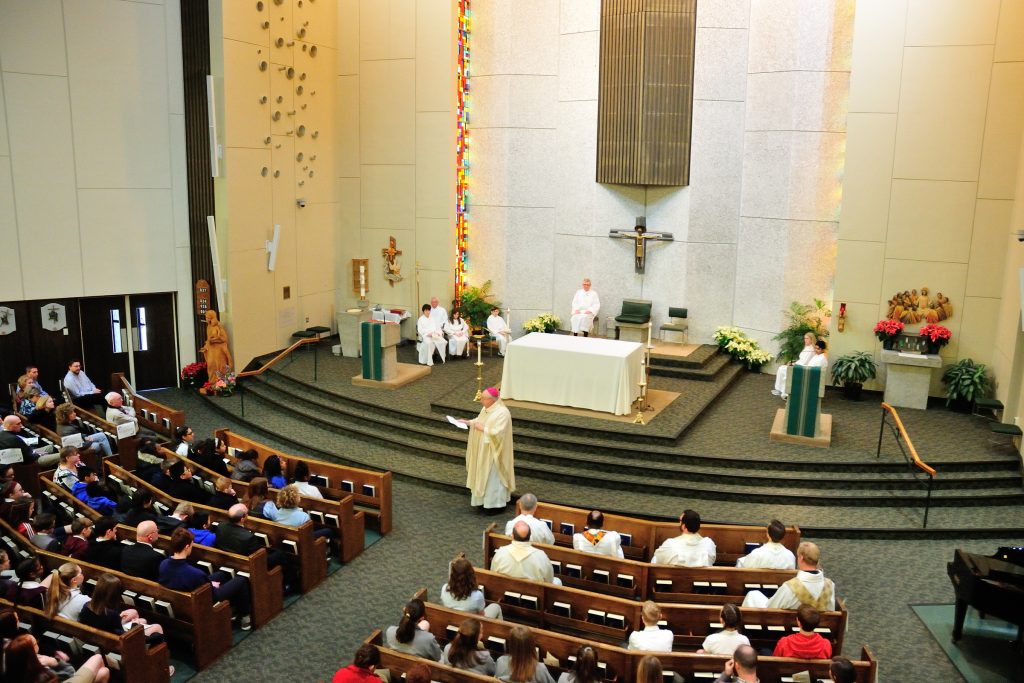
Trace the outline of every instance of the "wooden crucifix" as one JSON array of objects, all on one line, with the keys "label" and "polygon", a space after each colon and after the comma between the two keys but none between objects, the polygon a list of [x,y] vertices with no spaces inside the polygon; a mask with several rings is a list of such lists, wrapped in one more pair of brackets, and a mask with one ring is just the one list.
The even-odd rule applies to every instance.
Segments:
[{"label": "wooden crucifix", "polygon": [[389,286],[394,286],[394,283],[402,280],[401,266],[397,261],[397,256],[401,256],[403,252],[397,248],[396,239],[392,236],[389,237],[389,247],[382,249],[382,255],[384,259],[384,276],[389,282]]},{"label": "wooden crucifix", "polygon": [[674,241],[672,233],[663,232],[647,233],[646,228],[646,217],[637,217],[635,229],[631,230],[612,230],[608,233],[610,238],[618,238],[635,240],[635,273],[645,274],[646,246],[648,241]]}]

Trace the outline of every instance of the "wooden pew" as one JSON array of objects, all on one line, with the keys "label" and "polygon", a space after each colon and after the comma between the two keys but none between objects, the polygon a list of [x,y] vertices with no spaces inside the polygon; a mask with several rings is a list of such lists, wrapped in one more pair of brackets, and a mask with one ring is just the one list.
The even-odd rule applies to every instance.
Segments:
[{"label": "wooden pew", "polygon": [[[271,544],[283,544],[292,549],[298,559],[300,588],[304,593],[312,589],[326,578],[327,565],[326,554],[327,540],[314,538],[312,522],[308,522],[300,527],[291,527],[249,516],[246,520],[246,527],[255,533],[263,534]],[[157,488],[116,464],[108,460],[105,464],[109,475],[113,476],[130,488],[145,489],[151,492],[155,499],[172,510],[180,501],[169,496]],[[193,503],[194,509],[208,512],[211,522],[228,522],[227,511]]]},{"label": "wooden pew", "polygon": [[[547,653],[559,659],[559,668],[563,670],[571,667],[570,656],[574,656],[581,645],[588,644],[597,651],[599,662],[604,664],[604,678],[622,683],[633,682],[639,661],[647,652],[631,651],[614,644],[604,644],[588,639],[539,628],[530,628],[542,654]],[[511,630],[516,624],[449,609],[427,601],[426,589],[422,589],[416,596],[425,601],[425,619],[429,622],[431,631],[442,646],[454,635],[462,621],[471,616],[481,622],[482,639],[485,645],[494,645],[486,640],[493,636],[507,641]],[[713,680],[723,669],[728,657],[681,652],[656,654],[666,670],[675,672],[687,680]],[[801,660],[789,658],[759,657],[758,676],[762,683],[779,682],[797,672],[809,670],[813,676],[827,680],[830,660]],[[877,664],[871,651],[865,647],[862,651],[861,661],[854,662],[858,683],[874,683],[877,676]],[[494,652],[496,659],[500,652]],[[552,673],[557,679],[557,672]]]},{"label": "wooden pew", "polygon": [[[604,528],[624,534],[623,549],[627,558],[649,561],[657,549],[665,540],[680,535],[679,521],[661,522],[626,516],[604,513]],[[746,543],[763,544],[766,539],[766,527],[769,520],[765,520],[765,525],[702,524],[700,533],[716,542],[717,552],[716,564],[734,566],[738,558],[747,554]],[[540,501],[533,516],[550,521],[556,544],[572,548],[572,533],[563,533],[563,525],[571,525],[576,533],[585,529],[589,509],[575,508]],[[797,526],[789,526],[782,544],[795,553],[801,540],[801,529]]]},{"label": "wooden pew", "polygon": [[131,403],[136,411],[140,427],[145,427],[173,440],[177,428],[185,425],[185,415],[183,411],[170,408],[135,392],[133,387],[128,383],[123,373],[117,372],[111,374],[111,390],[123,393],[127,392],[131,398]]},{"label": "wooden pew", "polygon": [[[475,574],[489,602],[500,602],[504,616],[510,620],[612,643],[624,643],[630,631],[640,627],[642,604],[633,600],[589,592],[573,588],[513,578],[478,568]],[[720,605],[659,603],[668,626],[675,635],[675,646],[681,649],[698,649],[706,636],[720,628],[712,626],[720,622]],[[756,649],[773,648],[778,639],[797,630],[796,610],[741,608],[744,631]],[[834,651],[841,652],[848,614],[840,600],[839,610],[822,612],[819,628],[823,636],[832,641]],[[594,613],[610,614],[616,618],[593,623]],[[529,596],[532,600],[516,602],[515,595]]]},{"label": "wooden pew", "polygon": [[[198,670],[206,668],[233,646],[231,605],[226,601],[214,604],[212,585],[206,584],[189,593],[168,590],[158,583],[115,571],[79,560],[74,560],[82,569],[87,581],[98,579],[103,573],[115,574],[121,581],[125,590],[164,601],[170,605],[174,616],[162,612],[149,610],[141,600],[135,600],[135,607],[149,622],[162,624],[167,635],[181,638],[191,643]],[[39,549],[0,519],[0,532],[7,547],[15,546],[20,551],[36,555],[46,570],[50,571],[71,560],[67,556]]]},{"label": "wooden pew", "polygon": [[331,463],[320,460],[284,453],[226,429],[220,429],[215,432],[216,437],[227,444],[230,452],[232,448],[241,451],[252,449],[258,453],[258,461],[261,466],[269,455],[276,454],[284,459],[289,470],[295,462],[301,460],[306,462],[312,475],[327,478],[329,486],[318,486],[326,498],[339,499],[351,493],[355,498],[356,505],[363,509],[376,530],[382,535],[387,535],[392,530],[392,477],[390,471],[378,472]]},{"label": "wooden pew", "polygon": [[[283,610],[283,572],[280,567],[268,568],[266,549],[261,549],[250,556],[238,555],[194,543],[191,558],[193,562],[208,562],[215,572],[220,567],[228,567],[249,577],[252,601],[252,623],[255,628],[260,628]],[[40,477],[44,495],[56,502],[71,506],[76,514],[86,516],[96,522],[102,515],[49,479]],[[135,528],[121,524],[117,528],[118,540],[135,542]],[[170,537],[162,535],[154,545],[169,553]]]},{"label": "wooden pew", "polygon": [[144,632],[140,629],[133,629],[122,635],[118,636],[57,616],[51,619],[43,611],[24,605],[17,605],[0,598],[0,608],[16,608],[19,618],[31,624],[33,633],[39,641],[44,642],[46,633],[52,632],[72,637],[84,644],[88,650],[104,655],[109,667],[112,659],[116,659],[118,670],[112,673],[117,676],[119,671],[121,683],[150,683],[169,680],[169,652],[165,642],[151,647],[147,646]]},{"label": "wooden pew", "polygon": [[382,632],[377,628],[363,643],[377,645],[381,656],[380,668],[387,668],[391,673],[391,680],[396,683],[404,680],[403,676],[415,665],[424,665],[429,669],[431,681],[435,681],[439,683],[495,683],[495,678],[472,672],[460,670],[428,659],[424,659],[385,647]]},{"label": "wooden pew", "polygon": [[[302,496],[300,506],[309,513],[321,525],[338,529],[340,536],[340,559],[347,563],[364,551],[365,541],[365,513],[361,510],[355,510],[355,497],[351,494],[345,494],[340,498],[335,500],[327,498],[321,499]],[[193,460],[179,456],[173,451],[163,446],[157,449],[165,459],[173,456],[185,460],[193,471],[193,475],[209,483],[212,488],[220,475]],[[232,480],[233,487],[239,498],[244,498],[248,493],[249,484],[238,480]],[[276,498],[279,489],[270,488],[271,495]]]},{"label": "wooden pew", "polygon": [[[562,547],[542,544],[533,544],[547,554],[563,584],[567,586],[638,600],[710,604],[741,603],[749,589],[778,586],[796,575],[796,570],[770,570],[721,567],[694,568],[652,564],[645,562],[593,554]],[[512,543],[511,538],[495,532],[493,523],[484,531],[484,567],[489,569],[493,553],[499,548]]]}]

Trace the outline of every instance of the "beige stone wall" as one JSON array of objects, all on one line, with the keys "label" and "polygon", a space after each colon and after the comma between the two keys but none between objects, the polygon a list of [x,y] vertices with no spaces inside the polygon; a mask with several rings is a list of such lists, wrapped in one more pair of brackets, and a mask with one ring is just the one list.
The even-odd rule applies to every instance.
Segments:
[{"label": "beige stone wall", "polygon": [[[372,304],[417,309],[435,295],[447,306],[454,294],[455,110],[456,3],[403,0],[341,0],[338,4],[338,32],[340,44],[336,64],[338,141],[336,177],[339,233],[336,304],[339,311],[355,305],[359,293],[353,289],[351,258],[368,258],[367,299]],[[384,277],[382,250],[387,247],[391,236],[396,238],[404,280],[391,286]]]},{"label": "beige stone wall", "polygon": [[[211,3],[211,52],[218,93],[218,141],[223,147],[220,175],[216,180],[218,236],[222,274],[227,281],[225,322],[232,334],[233,351],[240,366],[254,356],[289,345],[291,332],[315,325],[333,326],[337,277],[337,229],[336,143],[338,126],[336,92],[338,29],[336,3],[311,0],[269,0],[246,2],[227,1]],[[272,238],[275,224],[282,226],[275,271],[269,272],[266,242]]]},{"label": "beige stone wall", "polygon": [[[966,357],[996,365],[1001,386],[1006,384],[1012,340],[1006,333],[1001,352],[992,344],[1006,311],[1018,309],[1003,299],[1015,290],[1016,273],[1006,264],[1024,111],[1024,14],[1020,2],[993,0],[858,0],[856,9],[842,208],[836,264],[834,307],[846,301],[849,319],[845,333],[832,335],[832,355],[880,348],[871,331],[894,292],[926,286],[951,298],[955,315],[942,323],[953,331],[953,341],[941,352],[947,363]],[[940,373],[934,373],[933,393],[941,393]]]}]

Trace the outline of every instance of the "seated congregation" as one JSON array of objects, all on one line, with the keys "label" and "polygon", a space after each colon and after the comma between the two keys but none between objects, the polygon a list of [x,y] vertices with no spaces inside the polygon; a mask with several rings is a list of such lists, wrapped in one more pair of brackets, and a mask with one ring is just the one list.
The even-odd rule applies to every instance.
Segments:
[{"label": "seated congregation", "polygon": [[803,680],[870,683],[877,680],[877,664],[866,646],[857,661],[841,656],[846,623],[846,608],[819,566],[820,551],[815,544],[801,540],[799,531],[773,519],[766,527],[702,524],[698,512],[686,509],[677,525],[538,502],[534,494],[524,493],[517,502],[518,515],[497,532],[493,523],[484,533],[484,568],[474,568],[462,553],[453,559],[436,603],[423,588],[406,603],[397,622],[368,636],[351,665],[336,672],[334,683],[417,676],[449,682],[483,680],[486,676],[513,683],[585,683],[612,680],[630,683],[677,681],[787,681],[806,672]]},{"label": "seated congregation", "polygon": [[[80,388],[86,398],[103,397],[80,406],[70,401],[56,403],[52,426],[25,414],[24,395],[12,394],[12,410],[4,410],[4,445],[14,451],[0,470],[0,617],[4,651],[4,680],[146,681],[167,680],[174,673],[173,658],[203,670],[231,648],[239,633],[261,627],[283,610],[285,595],[311,591],[333,569],[362,552],[367,523],[383,535],[391,528],[391,474],[351,468],[282,453],[225,430],[201,441],[187,424],[169,428],[148,416],[174,412],[131,394],[128,402],[146,406],[140,417],[118,392],[103,394]],[[135,421],[139,434],[119,439],[113,421]],[[61,388],[66,397],[71,383],[66,379]],[[39,454],[41,443],[53,453]]]}]

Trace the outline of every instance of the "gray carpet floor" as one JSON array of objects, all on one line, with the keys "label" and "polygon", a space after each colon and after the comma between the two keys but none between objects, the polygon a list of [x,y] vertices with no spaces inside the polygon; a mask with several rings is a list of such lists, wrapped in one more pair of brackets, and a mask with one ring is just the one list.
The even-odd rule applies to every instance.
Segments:
[{"label": "gray carpet floor", "polygon": [[[246,680],[328,681],[336,669],[348,663],[359,643],[374,629],[396,624],[403,602],[418,588],[426,587],[434,597],[445,578],[447,561],[462,550],[476,563],[481,562],[481,531],[491,520],[472,511],[465,493],[397,478],[394,487],[395,531],[327,580],[194,679],[199,683]],[[880,681],[959,681],[963,680],[908,605],[952,602],[953,594],[945,569],[955,547],[990,555],[998,545],[1023,544],[1024,539],[864,540],[821,538],[824,571],[836,581],[838,594],[846,599],[850,615],[845,655],[859,658],[862,645],[868,645],[880,660]],[[747,416],[751,410],[771,411],[770,379],[762,376],[745,376],[680,439],[680,447],[743,458],[745,446],[735,427],[737,416]],[[339,359],[335,373],[330,370],[333,360],[320,355],[320,381],[337,383],[337,388],[365,393],[366,400],[382,401],[411,412],[426,413],[439,392],[452,391],[453,376],[444,381],[441,371],[457,371],[468,382],[476,371],[468,362],[435,371],[431,379],[398,392],[377,392],[347,385],[351,359]],[[951,428],[945,411],[914,411],[905,419],[919,447],[932,460],[965,458],[952,441],[967,439],[977,444],[970,420],[956,415]],[[205,402],[184,391],[169,390],[155,393],[155,399],[186,410],[190,424],[200,436],[226,426],[290,452],[293,448],[210,409]],[[626,492],[617,494],[614,507],[652,514],[676,514],[688,501]],[[395,449],[361,439],[334,434],[334,452],[357,454],[361,460],[385,462]],[[537,480],[535,488],[540,498],[586,506],[600,506],[608,501],[574,499],[571,486]],[[843,459],[874,459],[872,439],[853,430],[838,446]],[[829,406],[851,426],[858,419],[877,438],[877,409],[870,411],[836,401]],[[747,519],[740,503],[717,507],[704,517],[723,521]],[[284,372],[306,374],[308,359],[300,359]],[[496,379],[495,363],[489,367],[489,381]],[[270,412],[247,407],[269,420]],[[762,434],[757,447],[765,447]],[[1020,515],[1018,509],[1003,514]]]}]

